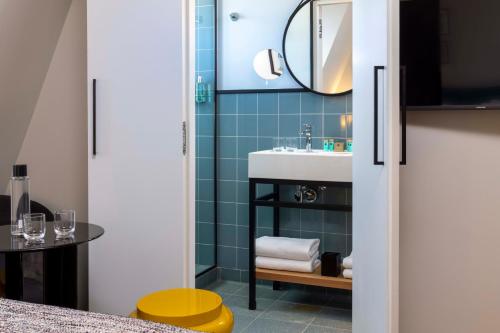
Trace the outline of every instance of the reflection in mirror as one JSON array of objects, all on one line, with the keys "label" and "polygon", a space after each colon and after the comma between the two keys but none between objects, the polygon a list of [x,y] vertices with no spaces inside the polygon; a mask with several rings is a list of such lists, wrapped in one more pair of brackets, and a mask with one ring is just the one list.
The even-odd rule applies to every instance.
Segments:
[{"label": "reflection in mirror", "polygon": [[267,80],[273,80],[279,78],[283,73],[282,57],[277,51],[270,49],[266,49],[257,53],[253,61],[253,66],[255,71],[262,79]]},{"label": "reflection in mirror", "polygon": [[285,31],[283,46],[286,64],[292,75],[299,84],[306,88],[322,94],[338,94],[348,92],[352,89],[352,4],[351,0],[308,0],[300,5],[292,15]]}]

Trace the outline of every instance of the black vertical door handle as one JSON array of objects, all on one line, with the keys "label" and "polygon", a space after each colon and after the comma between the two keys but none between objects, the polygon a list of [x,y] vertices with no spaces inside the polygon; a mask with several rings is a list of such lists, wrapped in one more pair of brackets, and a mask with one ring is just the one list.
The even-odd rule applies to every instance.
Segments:
[{"label": "black vertical door handle", "polygon": [[406,129],[407,125],[407,112],[406,89],[406,66],[401,66],[400,85],[400,102],[401,132],[401,154],[400,165],[407,165],[407,133]]},{"label": "black vertical door handle", "polygon": [[92,132],[93,137],[92,148],[92,152],[93,156],[97,156],[97,144],[96,129],[97,125],[96,114],[97,113],[96,106],[96,79],[93,79],[92,84],[92,94],[93,98],[92,105],[92,112],[93,116],[92,120],[93,128],[92,127],[93,134]]},{"label": "black vertical door handle", "polygon": [[378,154],[378,150],[379,142],[378,144],[379,132],[378,124],[379,110],[379,93],[378,84],[379,78],[378,74],[380,70],[384,70],[386,66],[374,66],[374,165],[384,165],[384,161],[379,160]]}]

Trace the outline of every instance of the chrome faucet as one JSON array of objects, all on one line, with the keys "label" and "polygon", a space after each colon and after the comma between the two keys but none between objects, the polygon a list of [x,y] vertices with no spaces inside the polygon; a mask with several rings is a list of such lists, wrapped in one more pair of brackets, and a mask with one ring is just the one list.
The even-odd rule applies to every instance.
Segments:
[{"label": "chrome faucet", "polygon": [[307,124],[304,124],[304,128],[300,133],[299,131],[299,135],[304,135],[306,139],[306,152],[312,152],[312,126],[313,125],[305,123]]}]

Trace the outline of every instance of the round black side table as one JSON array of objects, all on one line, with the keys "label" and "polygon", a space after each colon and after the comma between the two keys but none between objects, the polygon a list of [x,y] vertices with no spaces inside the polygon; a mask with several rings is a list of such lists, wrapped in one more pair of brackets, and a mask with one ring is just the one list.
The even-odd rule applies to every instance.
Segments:
[{"label": "round black side table", "polygon": [[87,269],[88,251],[87,243],[103,235],[104,231],[102,227],[93,224],[77,222],[73,237],[65,238],[57,238],[54,232],[53,222],[47,222],[46,233],[43,242],[34,243],[26,241],[23,237],[11,236],[10,231],[10,225],[0,226],[0,272],[3,272],[4,278],[0,287],[0,295],[6,298],[84,310],[88,308],[86,300],[88,296],[88,273]]}]

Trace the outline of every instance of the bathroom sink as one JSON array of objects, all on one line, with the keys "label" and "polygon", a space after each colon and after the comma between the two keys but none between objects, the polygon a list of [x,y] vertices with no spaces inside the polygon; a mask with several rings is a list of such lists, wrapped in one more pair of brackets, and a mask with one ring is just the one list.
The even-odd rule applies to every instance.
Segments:
[{"label": "bathroom sink", "polygon": [[294,152],[277,152],[270,150],[249,153],[248,168],[249,178],[262,178],[277,179],[300,180],[318,181],[339,182],[352,182],[352,153],[346,152],[327,152],[320,150],[313,150],[311,153],[304,150],[298,150]]}]

